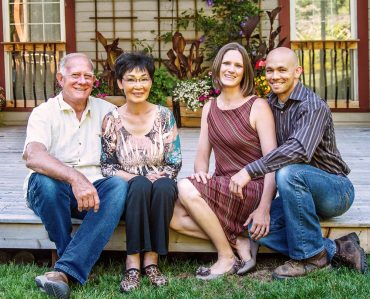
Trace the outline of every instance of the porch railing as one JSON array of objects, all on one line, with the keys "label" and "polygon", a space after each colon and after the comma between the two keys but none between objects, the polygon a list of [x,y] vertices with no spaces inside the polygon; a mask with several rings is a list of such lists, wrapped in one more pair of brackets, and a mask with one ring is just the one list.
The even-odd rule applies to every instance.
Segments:
[{"label": "porch railing", "polygon": [[[357,40],[340,41],[336,40],[330,41],[291,41],[291,48],[296,51],[304,71],[302,75],[302,82],[326,99],[332,108],[359,108],[357,78]],[[6,106],[8,108],[32,108],[45,101],[56,93],[56,74],[57,66],[65,51],[65,43],[34,43],[11,42],[3,43],[5,52],[8,56],[8,62],[12,72],[8,78],[11,82],[7,85],[8,89],[7,96],[8,100]]]},{"label": "porch railing", "polygon": [[325,41],[291,41],[291,47],[298,55],[300,64],[304,70],[301,79],[303,83],[319,94],[322,98],[326,99],[331,108],[359,108],[357,78],[357,52],[358,40],[329,40]]},{"label": "porch railing", "polygon": [[8,88],[6,108],[32,108],[46,101],[50,97],[55,95],[57,83],[55,77],[58,63],[63,56],[66,48],[65,43],[45,42],[39,42],[35,43],[29,42],[4,42],[4,50],[8,56],[6,60],[10,69],[7,79],[11,81],[7,86]]}]

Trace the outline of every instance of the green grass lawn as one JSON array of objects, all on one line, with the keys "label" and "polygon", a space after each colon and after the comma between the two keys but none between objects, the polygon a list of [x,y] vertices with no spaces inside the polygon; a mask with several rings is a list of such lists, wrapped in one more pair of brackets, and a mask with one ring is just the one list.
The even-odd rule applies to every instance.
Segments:
[{"label": "green grass lawn", "polygon": [[[370,273],[362,275],[343,269],[313,273],[306,277],[283,282],[271,280],[271,272],[274,267],[286,260],[279,255],[259,255],[257,271],[244,277],[239,277],[235,275],[208,282],[199,281],[194,278],[194,272],[200,264],[208,264],[215,255],[196,255],[172,254],[166,259],[162,259],[160,265],[162,270],[169,278],[169,286],[161,288],[155,288],[149,285],[147,278],[142,279],[142,288],[128,295],[120,293],[119,288],[123,266],[123,257],[118,257],[109,258],[106,253],[94,268],[88,282],[85,286],[72,285],[72,298],[216,298],[308,298],[312,299],[319,298],[352,298],[361,299],[370,298]],[[27,265],[18,265],[11,262],[6,264],[0,264],[0,299],[33,298],[46,298],[45,294],[41,293],[34,283],[34,277],[50,269],[39,262]],[[368,259],[370,264],[370,255]]]}]

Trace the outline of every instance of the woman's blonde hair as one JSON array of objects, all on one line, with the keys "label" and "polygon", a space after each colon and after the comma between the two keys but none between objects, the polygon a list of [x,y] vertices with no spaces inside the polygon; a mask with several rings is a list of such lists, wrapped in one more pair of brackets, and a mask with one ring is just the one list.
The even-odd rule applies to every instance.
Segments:
[{"label": "woman's blonde hair", "polygon": [[226,53],[231,50],[236,50],[241,54],[243,61],[243,65],[244,71],[242,80],[240,84],[241,91],[244,97],[251,95],[255,93],[254,86],[254,74],[253,70],[248,53],[244,47],[238,43],[233,42],[223,46],[218,52],[213,62],[212,68],[212,72],[213,82],[216,88],[222,90],[223,86],[220,79],[220,70],[223,58]]}]

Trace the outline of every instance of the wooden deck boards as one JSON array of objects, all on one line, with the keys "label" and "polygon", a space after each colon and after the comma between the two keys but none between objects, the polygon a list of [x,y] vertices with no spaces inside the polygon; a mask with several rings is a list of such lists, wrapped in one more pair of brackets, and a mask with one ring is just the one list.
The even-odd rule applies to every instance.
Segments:
[{"label": "wooden deck boards", "polygon": [[[12,126],[10,127],[0,127],[0,248],[30,248],[50,249],[54,248],[54,244],[49,241],[40,219],[27,208],[23,195],[22,187],[24,178],[28,172],[21,157],[25,135],[25,126]],[[341,216],[322,222],[323,235],[333,238],[346,234],[351,231],[356,231],[360,236],[362,246],[370,253],[370,138],[370,125],[351,124],[336,124],[337,142],[342,155],[352,170],[350,176],[355,186],[356,196],[355,203],[348,212]],[[183,155],[183,167],[179,175],[180,178],[188,175],[192,172],[198,137],[199,129],[180,129],[181,140]],[[205,252],[214,250],[210,243],[171,232],[170,239],[170,251],[192,251]],[[106,249],[120,250],[125,249],[123,225],[120,225]],[[211,169],[215,163],[212,158]],[[74,223],[79,223],[78,219]]]}]

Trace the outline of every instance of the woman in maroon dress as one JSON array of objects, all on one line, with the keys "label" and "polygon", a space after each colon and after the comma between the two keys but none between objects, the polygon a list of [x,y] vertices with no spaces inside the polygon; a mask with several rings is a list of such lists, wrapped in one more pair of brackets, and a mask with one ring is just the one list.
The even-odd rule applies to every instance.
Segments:
[{"label": "woman in maroon dress", "polygon": [[[241,275],[250,271],[255,267],[258,245],[242,233],[246,231],[247,223],[254,222],[250,232],[252,239],[258,239],[268,234],[270,218],[269,214],[271,202],[275,192],[274,173],[268,174],[264,178],[253,180],[243,188],[238,187],[233,181],[233,176],[240,172],[246,171],[244,167],[249,163],[260,158],[276,147],[276,140],[273,116],[267,101],[254,95],[253,71],[246,49],[237,43],[230,43],[221,48],[214,61],[212,68],[214,85],[222,91],[216,100],[208,102],[203,108],[199,143],[194,168],[194,174],[178,183],[179,196],[171,223],[171,228],[183,234],[212,241],[218,253],[218,260],[210,268],[200,267],[197,272],[197,278],[208,280],[236,272]],[[213,175],[208,174],[210,155],[213,149],[215,157],[215,171]]]}]

